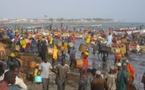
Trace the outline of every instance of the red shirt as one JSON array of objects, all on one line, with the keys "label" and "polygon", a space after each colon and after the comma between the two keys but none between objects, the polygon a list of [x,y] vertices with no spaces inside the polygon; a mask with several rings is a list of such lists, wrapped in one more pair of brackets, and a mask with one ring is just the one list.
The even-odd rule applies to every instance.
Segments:
[{"label": "red shirt", "polygon": [[128,64],[127,67],[129,73],[133,76],[135,76],[135,71],[134,67],[130,64]]},{"label": "red shirt", "polygon": [[8,87],[8,86],[7,82],[3,81],[1,81],[0,84],[0,90],[9,90]]},{"label": "red shirt", "polygon": [[89,64],[88,59],[83,59],[83,68],[88,68]]}]

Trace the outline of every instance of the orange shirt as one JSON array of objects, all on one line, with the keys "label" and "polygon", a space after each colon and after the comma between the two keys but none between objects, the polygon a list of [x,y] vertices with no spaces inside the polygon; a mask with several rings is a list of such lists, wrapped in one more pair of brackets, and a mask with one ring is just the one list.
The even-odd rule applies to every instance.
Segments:
[{"label": "orange shirt", "polygon": [[83,68],[88,68],[89,64],[88,59],[83,59]]},{"label": "orange shirt", "polygon": [[135,75],[135,71],[134,67],[130,64],[128,64],[127,67],[129,74],[134,77]]}]

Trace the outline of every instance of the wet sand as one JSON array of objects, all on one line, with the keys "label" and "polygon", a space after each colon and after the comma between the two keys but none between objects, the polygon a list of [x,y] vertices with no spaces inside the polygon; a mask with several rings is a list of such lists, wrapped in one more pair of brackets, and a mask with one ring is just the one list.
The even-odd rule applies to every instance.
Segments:
[{"label": "wet sand", "polygon": [[[133,53],[130,53],[129,58],[129,62],[132,63],[136,70],[136,77],[134,83],[137,89],[138,90],[143,90],[143,84],[141,82],[142,75],[145,71],[145,53],[142,53],[141,55]],[[69,78],[68,82],[66,86],[66,90],[77,90],[78,86],[79,74],[78,72],[71,71],[71,74]],[[92,64],[95,60],[95,66],[96,68],[101,70],[102,68],[102,61],[98,59],[98,57],[96,54],[95,56],[92,54],[90,54],[89,58],[89,62]],[[27,84],[29,88],[28,90],[42,90],[41,84],[38,85],[36,84],[29,83]],[[114,57],[112,53],[110,56],[109,54],[109,57],[107,61],[106,71],[108,71],[110,66],[113,65],[114,61]],[[57,88],[56,84],[52,84],[51,83],[50,88],[49,90],[57,90]],[[80,40],[76,42],[76,48],[78,48],[79,44],[84,42],[81,40]],[[78,50],[76,56],[78,58],[80,57],[80,53]],[[90,51],[91,52],[92,52],[91,48]]]},{"label": "wet sand", "polygon": [[[134,83],[137,89],[138,90],[143,90],[143,84],[141,82],[142,75],[145,70],[145,53],[144,55],[140,55],[132,54],[130,56],[130,64],[131,62],[134,66],[136,70],[136,77]],[[77,81],[79,80],[78,76],[79,78],[79,73],[75,72],[71,72],[71,74],[76,74],[73,76],[69,77],[69,78],[68,82],[66,86],[66,90],[77,90],[78,86],[78,82]],[[42,88],[41,84],[35,84],[29,83],[28,85],[29,89],[27,90],[42,90]],[[113,66],[113,55],[111,55],[110,54],[109,59],[107,62],[108,64],[106,68],[110,69],[109,68],[112,64]],[[102,61],[96,59],[96,68],[100,69],[101,67]],[[57,88],[56,84],[52,84],[52,82],[49,87],[50,89],[48,90],[57,90]],[[74,77],[78,77],[76,78],[74,80]],[[91,57],[90,60],[92,59]]]},{"label": "wet sand", "polygon": [[[67,85],[66,83],[66,89],[64,90],[77,90],[78,88],[78,87],[79,73],[73,72],[71,72],[69,76],[67,83],[66,81]],[[42,90],[42,84],[37,84],[30,82],[27,83],[28,87],[28,90]],[[50,90],[57,90],[57,85],[54,83],[50,82],[49,89]]]}]

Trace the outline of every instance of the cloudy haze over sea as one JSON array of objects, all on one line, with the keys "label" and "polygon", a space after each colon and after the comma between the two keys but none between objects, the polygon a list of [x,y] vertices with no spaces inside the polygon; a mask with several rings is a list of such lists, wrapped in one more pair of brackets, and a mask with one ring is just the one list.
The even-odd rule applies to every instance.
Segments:
[{"label": "cloudy haze over sea", "polygon": [[0,6],[0,18],[45,18],[51,18],[49,17],[56,18],[98,18],[110,18],[116,20],[114,21],[129,22],[145,22],[145,10],[144,12],[145,4],[145,0],[0,0],[1,5]]}]

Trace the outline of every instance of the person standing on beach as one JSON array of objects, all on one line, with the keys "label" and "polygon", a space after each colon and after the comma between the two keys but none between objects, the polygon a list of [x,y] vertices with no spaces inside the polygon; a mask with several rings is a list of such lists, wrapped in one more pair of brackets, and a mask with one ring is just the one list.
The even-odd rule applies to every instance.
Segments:
[{"label": "person standing on beach", "polygon": [[7,71],[4,76],[4,78],[1,82],[0,80],[0,89],[3,90],[12,90],[10,89],[9,88],[9,84],[14,84],[15,83],[16,75],[12,73],[14,72],[8,71]]},{"label": "person standing on beach", "polygon": [[80,75],[79,86],[78,90],[87,90],[88,89],[87,84],[87,72],[85,70],[81,69],[80,71]]},{"label": "person standing on beach", "polygon": [[63,60],[60,65],[59,63],[55,68],[56,78],[57,90],[65,90],[65,86],[68,75],[69,71],[70,71],[69,66],[70,65],[65,64],[65,61]]},{"label": "person standing on beach", "polygon": [[101,71],[96,71],[96,74],[91,83],[91,90],[107,90],[107,85],[105,80],[101,75]]},{"label": "person standing on beach", "polygon": [[70,58],[70,67],[73,67],[74,69],[75,65],[75,61],[76,57],[75,59],[76,55],[75,57],[76,53],[75,47],[71,47],[69,52]]},{"label": "person standing on beach", "polygon": [[117,90],[127,90],[128,77],[127,72],[127,68],[126,64],[123,64],[122,69],[118,72],[117,77]]},{"label": "person standing on beach", "polygon": [[87,73],[87,71],[89,67],[89,61],[88,60],[89,52],[87,51],[83,52],[82,53],[82,58],[83,64],[83,68]]},{"label": "person standing on beach", "polygon": [[107,86],[108,90],[116,90],[116,83],[117,75],[115,71],[115,67],[113,66],[111,66],[109,74],[107,76]]},{"label": "person standing on beach", "polygon": [[22,37],[20,39],[21,51],[21,52],[25,52],[26,46],[27,45],[26,38]]},{"label": "person standing on beach", "polygon": [[42,42],[42,48],[41,46],[42,52],[42,61],[44,59],[45,61],[47,53],[48,52],[47,49],[48,51],[47,46],[47,42],[45,38],[46,37],[43,37]]},{"label": "person standing on beach", "polygon": [[42,53],[41,55],[42,49],[41,50],[42,43],[41,42],[41,38],[39,38],[37,45],[39,57],[41,57],[42,60]]},{"label": "person standing on beach", "polygon": [[16,76],[15,81],[15,83],[10,85],[9,86],[9,90],[27,90],[27,86],[24,82],[22,78],[19,73],[20,71],[20,67],[14,66],[13,65],[13,69],[9,70],[11,72]]},{"label": "person standing on beach", "polygon": [[53,48],[52,57],[52,66],[54,67],[58,59],[59,52],[58,47],[54,44]]},{"label": "person standing on beach", "polygon": [[38,40],[38,49],[39,55],[43,61],[44,60],[46,59],[47,51],[47,44],[44,37],[42,39]]},{"label": "person standing on beach", "polygon": [[144,90],[145,90],[145,73],[144,71],[142,78],[141,82],[142,82],[144,86]]},{"label": "person standing on beach", "polygon": [[35,38],[32,38],[31,41],[31,53],[35,54],[33,55],[37,54],[37,50],[38,52],[37,47],[37,42]]},{"label": "person standing on beach", "polygon": [[3,61],[0,61],[0,81],[2,81],[4,77],[5,67],[6,67]]},{"label": "person standing on beach", "polygon": [[42,84],[43,90],[48,90],[49,88],[49,78],[50,70],[52,70],[52,65],[46,60],[42,60],[44,61],[40,64],[39,69],[41,73],[42,80]]},{"label": "person standing on beach", "polygon": [[16,57],[15,53],[12,52],[8,58],[7,63],[8,69],[11,70],[15,69],[16,67],[19,68],[21,67],[21,63],[20,62]]},{"label": "person standing on beach", "polygon": [[112,40],[113,38],[111,33],[109,33],[109,35],[107,37],[107,46],[111,47],[112,45]]}]

